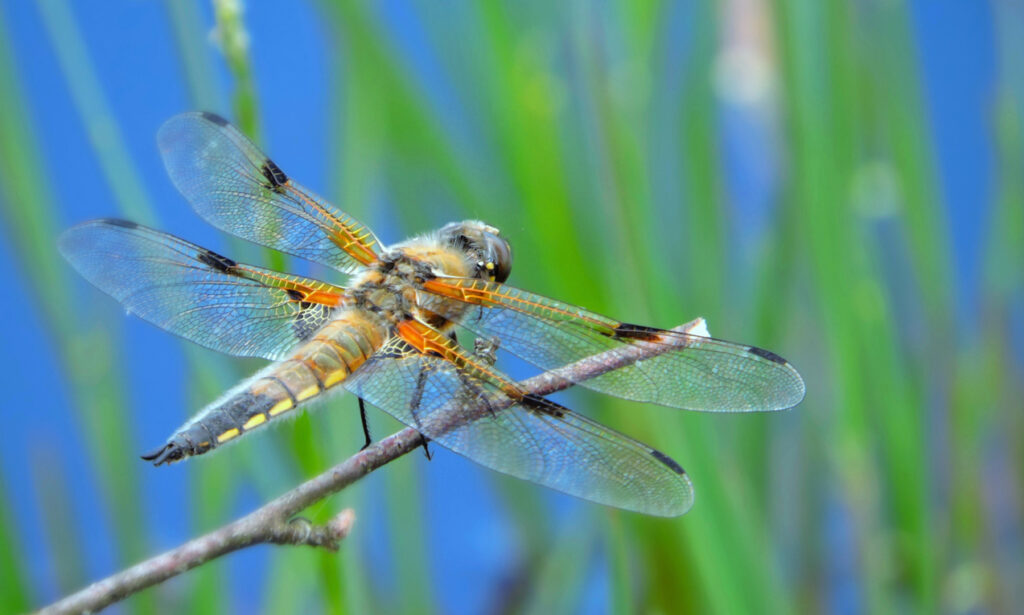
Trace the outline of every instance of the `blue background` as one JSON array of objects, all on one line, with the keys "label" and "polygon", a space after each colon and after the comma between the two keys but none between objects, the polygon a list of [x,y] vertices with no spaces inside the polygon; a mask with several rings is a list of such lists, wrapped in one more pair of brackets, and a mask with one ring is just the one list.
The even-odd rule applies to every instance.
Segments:
[{"label": "blue background", "polygon": [[[63,378],[55,344],[30,297],[34,294],[9,242],[0,243],[0,279],[7,280],[0,323],[5,348],[3,422],[0,468],[24,545],[44,545],[56,539],[46,529],[39,481],[58,476],[67,492],[88,580],[117,570],[109,511],[95,494],[100,490],[81,437],[81,421]],[[940,186],[948,216],[958,320],[970,330],[978,316],[977,298],[988,217],[994,191],[992,110],[996,75],[993,15],[987,2],[921,1],[910,2],[916,61],[920,70]],[[168,181],[154,143],[155,132],[168,117],[192,108],[165,6],[158,2],[111,1],[70,5],[120,135],[162,229],[232,255],[237,248],[197,218]],[[328,141],[341,120],[329,114],[348,95],[338,80],[332,45],[317,8],[304,3],[250,3],[245,14],[261,116],[263,146],[287,173],[324,195],[338,195]],[[477,612],[492,606],[511,572],[506,565],[519,545],[487,472],[441,449],[432,463],[411,459],[425,498],[424,524],[436,602],[444,612]],[[65,227],[87,219],[120,215],[47,34],[36,2],[4,1],[1,6],[40,153]],[[135,455],[163,441],[198,403],[185,385],[189,380],[182,343],[134,318],[123,318],[118,307],[77,281],[60,310],[81,313],[118,332],[117,362],[133,409],[130,441],[108,443],[129,464],[140,464]],[[404,64],[449,129],[473,145],[473,110],[465,106],[436,57],[417,11],[395,1],[374,4],[373,14],[390,34]],[[190,473],[177,466],[157,469],[142,466],[144,526],[152,538],[151,551],[172,547],[195,534],[197,524],[181,505],[192,497]],[[388,595],[394,563],[376,546],[394,540],[377,521],[389,515],[384,486],[372,475],[357,527],[375,593]],[[245,588],[267,565],[267,547],[230,555],[232,606],[243,613],[258,604],[258,596]],[[32,548],[25,564],[33,598],[40,604],[61,595],[50,550]],[[738,177],[745,177],[744,163],[765,153],[737,118],[723,112],[722,137]],[[392,220],[386,195],[363,207],[364,218],[385,241],[395,241],[414,229]],[[210,96],[211,109],[230,116],[230,76],[213,45],[202,50],[219,86]],[[859,611],[857,580],[837,570],[833,583],[836,612]],[[354,402],[337,398],[319,412],[346,413],[351,448],[330,451],[339,459],[359,446],[360,437]],[[608,609],[602,588],[604,559],[598,553],[581,613]],[[555,494],[544,495],[554,523],[570,528],[576,512],[589,506]],[[223,520],[251,509],[265,499],[258,489],[242,488]],[[847,550],[842,510],[835,510],[830,539],[838,552]],[[443,205],[423,215],[438,227],[449,220]],[[261,446],[260,435],[218,455]],[[375,435],[382,435],[394,425],[375,419]],[[213,17],[205,3],[200,16],[211,28]]]}]

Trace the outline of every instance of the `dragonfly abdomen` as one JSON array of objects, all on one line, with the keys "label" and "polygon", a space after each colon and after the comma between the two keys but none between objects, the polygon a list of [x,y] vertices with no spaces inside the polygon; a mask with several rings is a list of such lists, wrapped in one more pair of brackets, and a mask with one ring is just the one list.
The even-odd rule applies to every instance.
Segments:
[{"label": "dragonfly abdomen", "polygon": [[383,342],[383,328],[355,313],[346,313],[328,324],[310,340],[301,346],[292,357],[270,366],[239,385],[202,411],[174,435],[163,447],[142,457],[158,465],[205,453],[281,416],[341,383],[372,354]]}]

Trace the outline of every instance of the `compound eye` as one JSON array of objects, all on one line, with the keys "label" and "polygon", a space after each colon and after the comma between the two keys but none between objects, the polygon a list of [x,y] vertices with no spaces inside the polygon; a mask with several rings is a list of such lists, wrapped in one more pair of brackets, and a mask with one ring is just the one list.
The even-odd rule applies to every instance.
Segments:
[{"label": "compound eye", "polygon": [[486,265],[489,273],[497,283],[504,283],[510,275],[512,259],[511,249],[507,241],[499,237],[492,235],[487,236],[488,244],[488,249],[490,260]]},{"label": "compound eye", "polygon": [[510,274],[510,267],[507,263],[505,265],[497,267],[494,273],[494,280],[499,283],[504,283],[508,278]]}]

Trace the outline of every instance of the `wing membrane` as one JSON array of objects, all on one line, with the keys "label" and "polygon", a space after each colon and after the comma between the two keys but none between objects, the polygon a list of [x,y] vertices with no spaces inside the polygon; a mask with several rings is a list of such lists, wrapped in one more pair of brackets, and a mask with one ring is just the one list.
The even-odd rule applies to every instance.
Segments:
[{"label": "wing membrane", "polygon": [[377,259],[380,243],[364,225],[336,210],[325,201],[289,178],[244,135],[224,119],[209,113],[187,113],[170,118],[158,132],[158,141],[168,173],[176,186],[204,219],[223,230],[248,240],[309,260],[322,263],[345,273],[351,273]]},{"label": "wing membrane", "polygon": [[242,264],[173,236],[129,222],[118,220],[94,220],[72,228],[61,237],[59,249],[78,271],[92,283],[118,300],[131,312],[160,327],[203,346],[233,355],[281,359],[299,343],[312,336],[330,317],[335,308],[343,302],[344,289],[321,282]]},{"label": "wing membrane", "polygon": [[[443,446],[489,468],[595,502],[658,516],[675,516],[685,513],[693,503],[692,485],[682,468],[664,454],[540,397],[525,394],[505,378],[478,378],[468,375],[471,371],[490,372],[489,368],[478,364],[470,370],[436,354],[425,354],[400,337],[394,337],[343,383],[346,388]],[[473,363],[473,358],[463,355],[461,361]]]},{"label": "wing membrane", "polygon": [[498,283],[475,279],[439,278],[423,283],[426,290],[439,295],[460,300],[473,306],[453,320],[480,336],[499,338],[501,347],[548,371],[601,353],[627,352],[637,344],[648,344],[671,347],[663,353],[578,383],[582,386],[627,399],[692,410],[727,412],[764,411],[789,408],[802,401],[805,389],[803,381],[794,368],[783,359],[768,351],[702,336],[623,323],[580,308]]}]

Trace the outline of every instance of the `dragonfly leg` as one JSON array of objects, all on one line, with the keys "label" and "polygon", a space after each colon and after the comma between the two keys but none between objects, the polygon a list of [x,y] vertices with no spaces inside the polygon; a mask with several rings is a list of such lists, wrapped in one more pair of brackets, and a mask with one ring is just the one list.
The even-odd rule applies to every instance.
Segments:
[{"label": "dragonfly leg", "polygon": [[460,381],[461,388],[458,394],[459,403],[465,406],[471,407],[484,405],[487,411],[491,416],[495,416],[495,412],[488,393],[481,387],[478,381],[471,377],[459,372],[458,377]]},{"label": "dragonfly leg", "polygon": [[423,363],[420,368],[410,402],[410,412],[416,424],[417,429],[421,427],[421,423],[418,414],[421,404],[428,373],[429,364]]},{"label": "dragonfly leg", "polygon": [[500,344],[499,338],[495,337],[486,339],[477,337],[474,341],[474,356],[488,365],[493,366],[496,361],[496,353]]},{"label": "dragonfly leg", "polygon": [[[359,450],[364,450],[372,444],[372,439],[369,430],[365,408],[365,401],[361,398],[357,398],[359,407],[361,421],[366,443]],[[421,434],[423,449],[428,460],[432,460],[432,455],[428,447],[429,439]]]},{"label": "dragonfly leg", "polygon": [[[425,363],[421,366],[418,376],[415,389],[414,389],[410,405],[410,412],[415,420],[417,427],[420,427],[419,417],[417,415],[422,399],[428,373],[429,365]],[[429,439],[421,433],[422,443],[427,459],[431,461],[432,457],[428,445]]]},{"label": "dragonfly leg", "polygon": [[358,403],[362,427],[365,439],[365,443],[360,450],[364,450],[372,444],[372,440],[369,429],[367,419],[364,401],[361,397],[358,399]]}]

